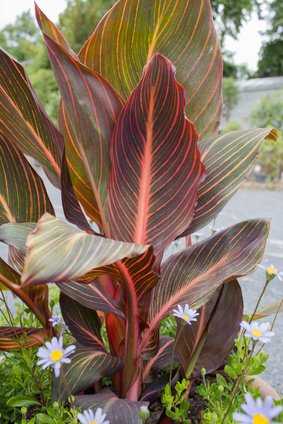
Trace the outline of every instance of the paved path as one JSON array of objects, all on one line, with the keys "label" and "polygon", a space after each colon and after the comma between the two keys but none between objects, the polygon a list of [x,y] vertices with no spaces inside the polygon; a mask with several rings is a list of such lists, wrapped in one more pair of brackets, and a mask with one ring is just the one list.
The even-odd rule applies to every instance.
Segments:
[{"label": "paved path", "polygon": [[[273,263],[280,271],[283,271],[283,191],[274,192],[272,191],[260,191],[242,190],[236,194],[220,214],[216,221],[216,227],[225,227],[243,220],[257,217],[271,219],[271,231],[263,264]],[[266,346],[266,350],[270,355],[268,366],[265,376],[267,380],[283,394],[283,312],[279,317],[275,325],[275,335],[271,343]],[[264,283],[264,271],[259,269],[247,278],[241,279],[241,285],[243,290],[246,312],[252,312],[259,294]],[[280,300],[283,298],[283,282],[276,278],[271,284],[267,293],[263,300],[263,304],[267,305]]]}]

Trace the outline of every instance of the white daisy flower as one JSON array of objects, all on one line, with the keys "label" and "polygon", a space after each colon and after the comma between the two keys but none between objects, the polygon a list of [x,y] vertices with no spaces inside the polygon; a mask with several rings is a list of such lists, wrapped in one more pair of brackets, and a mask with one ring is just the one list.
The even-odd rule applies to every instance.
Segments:
[{"label": "white daisy flower", "polygon": [[270,327],[270,323],[262,323],[254,322],[250,323],[243,321],[241,324],[241,328],[245,330],[246,330],[245,335],[250,338],[251,338],[256,341],[259,341],[263,343],[267,343],[270,342],[270,338],[274,336],[274,332],[270,331],[271,325]]},{"label": "white daisy flower", "polygon": [[276,422],[272,419],[276,417],[282,412],[283,408],[280,406],[274,406],[272,398],[269,396],[263,400],[259,398],[255,400],[250,394],[246,394],[245,399],[246,403],[241,406],[243,413],[236,413],[232,416],[236,423],[247,424],[276,424]]},{"label": "white daisy flower", "polygon": [[77,346],[71,345],[66,348],[63,347],[63,338],[61,337],[58,339],[54,336],[50,342],[46,342],[44,346],[43,346],[38,349],[37,356],[41,359],[36,363],[43,368],[41,369],[45,369],[48,367],[52,367],[54,371],[55,377],[59,377],[62,364],[71,362],[71,360],[68,356],[75,351],[76,347]]},{"label": "white daisy flower", "polygon": [[192,309],[190,309],[188,304],[186,304],[183,308],[181,305],[177,305],[177,308],[172,311],[172,314],[176,317],[180,318],[187,322],[190,326],[193,321],[197,321],[197,317],[199,314],[196,310]]},{"label": "white daisy flower", "polygon": [[95,413],[90,409],[86,410],[82,413],[79,413],[78,415],[78,419],[81,424],[109,424],[109,421],[105,419],[106,417],[106,415],[101,408],[98,408],[95,412]]},{"label": "white daisy flower", "polygon": [[52,325],[53,328],[63,323],[62,318],[59,316],[54,316],[50,318],[49,321]]}]

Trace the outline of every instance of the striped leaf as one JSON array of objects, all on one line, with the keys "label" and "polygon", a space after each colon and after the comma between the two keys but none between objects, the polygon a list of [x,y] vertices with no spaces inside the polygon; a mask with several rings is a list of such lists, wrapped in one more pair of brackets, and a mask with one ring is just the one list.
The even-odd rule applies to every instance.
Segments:
[{"label": "striped leaf", "polygon": [[10,290],[20,285],[20,277],[18,273],[12,268],[1,258],[0,259],[0,290]]},{"label": "striped leaf", "polygon": [[79,407],[83,410],[89,409],[90,408],[94,410],[101,407],[106,415],[106,419],[112,424],[142,424],[142,421],[140,417],[140,408],[143,406],[148,406],[148,402],[136,402],[118,398],[114,393],[109,390],[105,390],[95,395],[84,395],[76,396],[75,401],[75,405]]},{"label": "striped leaf", "polygon": [[[126,257],[134,257],[143,253],[147,250],[148,246],[139,245],[131,243],[120,242],[102,237],[89,234],[51,215],[45,214],[39,221],[35,230],[28,236],[27,243],[27,253],[22,278],[23,284],[68,281],[75,280],[94,268],[100,268],[114,263]],[[103,268],[100,273],[106,273]]]},{"label": "striped leaf", "polygon": [[53,39],[56,43],[60,45],[67,50],[71,51],[70,47],[69,47],[68,43],[62,33],[48,18],[42,11],[36,3],[35,4],[35,13],[38,24],[41,29],[42,33],[48,36]]},{"label": "striped leaf", "polygon": [[20,274],[8,265],[4,260],[0,258],[0,290],[9,290],[13,292],[21,301],[25,303],[27,307],[31,310],[42,324],[48,326],[48,320],[50,316],[48,304],[48,286],[42,287],[29,287],[25,288],[21,287],[20,282]]},{"label": "striped leaf", "polygon": [[65,137],[66,156],[72,181],[76,196],[83,206],[89,217],[106,230],[105,209],[105,204],[107,192],[108,176],[110,166],[109,157],[109,144],[115,122],[122,107],[122,102],[119,97],[105,80],[97,74],[84,66],[65,50],[49,38],[45,36],[50,58],[62,97],[64,106],[61,110],[60,126]]},{"label": "striped leaf", "polygon": [[61,159],[63,148],[63,138],[57,129],[49,119],[44,111],[33,90],[22,66],[8,55],[4,51],[0,49],[0,130],[9,142],[9,145],[13,144],[23,153],[31,156],[39,162],[51,177],[51,180],[60,186],[60,173]]},{"label": "striped leaf", "polygon": [[4,351],[17,350],[25,348],[33,348],[42,345],[47,336],[46,330],[42,329],[33,328],[11,327],[0,327],[0,351]]},{"label": "striped leaf", "polygon": [[10,223],[4,224],[0,226],[0,241],[8,245],[16,248],[19,252],[25,253],[26,249],[26,241],[29,234],[35,229],[36,225],[37,224],[29,222],[27,223]]},{"label": "striped leaf", "polygon": [[83,306],[79,303],[65,295],[61,292],[60,299],[60,306],[63,318],[69,329],[77,341],[79,343],[84,346],[89,346],[96,350],[104,350],[104,345],[100,335],[101,323],[99,318],[96,312]]},{"label": "striped leaf", "polygon": [[203,175],[204,170],[200,160],[200,156],[197,145],[197,135],[192,123],[187,120],[184,115],[184,96],[183,89],[176,81],[172,64],[167,59],[160,55],[155,55],[146,68],[142,80],[133,93],[119,117],[113,134],[111,156],[112,167],[109,188],[109,200],[108,204],[111,236],[118,240],[130,241],[141,244],[153,244],[157,256],[161,254],[166,246],[187,227],[187,218],[192,219],[198,187]]},{"label": "striped leaf", "polygon": [[200,185],[198,193],[198,201],[193,220],[185,232],[181,236],[187,235],[204,226],[216,217],[236,191],[237,191],[247,175],[250,173],[255,163],[260,147],[265,139],[272,138],[276,140],[277,136],[276,130],[264,129],[259,128],[240,131],[235,131],[227,134],[221,135],[213,139],[202,140],[199,144],[201,152],[201,158],[205,165],[207,175],[204,181]]},{"label": "striped leaf", "polygon": [[213,372],[223,365],[227,357],[230,353],[233,347],[240,328],[240,324],[243,314],[243,301],[241,289],[239,283],[235,280],[222,286],[216,293],[209,302],[200,309],[200,314],[197,321],[192,323],[192,325],[183,325],[179,323],[176,339],[177,340],[176,351],[180,360],[183,370],[186,371],[191,361],[193,355],[196,351],[201,341],[203,344],[199,358],[196,364],[195,373],[199,375],[201,368],[205,368],[208,373]]},{"label": "striped leaf", "polygon": [[180,253],[171,256],[162,267],[160,280],[153,290],[149,314],[148,328],[145,332],[142,344],[145,348],[152,334],[164,317],[169,314],[176,305],[188,303],[192,307],[197,309],[206,303],[212,296],[216,289],[220,287],[224,282],[250,273],[261,260],[263,255],[269,230],[268,222],[261,220],[251,220],[240,223],[220,232],[214,236],[196,244]]},{"label": "striped leaf", "polygon": [[72,183],[66,159],[65,154],[63,154],[61,174],[61,194],[62,204],[65,216],[67,220],[75,225],[81,229],[88,232],[93,233],[93,232],[86,218],[79,202],[75,194]]},{"label": "striped leaf", "polygon": [[85,307],[94,311],[98,310],[99,311],[112,313],[122,318],[125,317],[120,307],[103,289],[100,285],[98,281],[88,284],[84,284],[75,282],[71,282],[67,284],[62,283],[58,283],[58,287],[60,288],[60,291],[80,304]]},{"label": "striped leaf", "polygon": [[141,0],[137,1],[119,0],[103,18],[94,32],[86,42],[80,54],[81,60],[108,80],[122,96],[126,99],[137,84],[141,77],[144,65],[158,52],[169,58],[176,67],[178,80],[185,87],[188,104],[188,115],[196,125],[198,131],[203,135],[214,131],[218,125],[221,109],[222,60],[213,23],[210,0]]},{"label": "striped leaf", "polygon": [[66,399],[69,395],[78,393],[89,388],[103,377],[112,375],[121,368],[122,364],[120,359],[102,351],[94,351],[93,347],[82,346],[78,345],[74,353],[70,356],[71,362],[70,364],[65,364],[62,368],[59,381],[57,381],[56,390],[57,399],[61,400]]},{"label": "striped leaf", "polygon": [[13,145],[6,137],[0,135],[0,225],[8,222],[12,223],[23,222],[35,222],[39,219],[41,215],[47,212],[53,213],[53,209],[41,179],[31,167],[25,158]]}]

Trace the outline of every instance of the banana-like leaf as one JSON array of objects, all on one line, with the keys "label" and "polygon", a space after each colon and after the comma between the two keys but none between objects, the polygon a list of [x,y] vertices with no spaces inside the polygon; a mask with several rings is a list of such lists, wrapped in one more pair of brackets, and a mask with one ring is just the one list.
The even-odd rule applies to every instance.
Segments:
[{"label": "banana-like leaf", "polygon": [[[148,246],[121,242],[89,234],[49,214],[45,214],[38,222],[36,229],[29,235],[26,243],[27,247],[27,251],[22,278],[22,284],[53,282],[58,282],[75,280],[94,268],[100,268],[114,263],[126,257],[130,258],[143,254],[148,248]],[[100,273],[104,274],[106,270],[102,269]]]},{"label": "banana-like leaf", "polygon": [[84,346],[89,346],[96,350],[104,350],[104,345],[100,335],[101,323],[99,318],[96,312],[83,306],[74,300],[67,296],[61,293],[60,298],[60,306],[64,320],[72,334],[76,338],[77,342]]},{"label": "banana-like leaf", "polygon": [[240,322],[242,321],[243,307],[243,300],[240,284],[236,281],[224,284],[216,293],[209,302],[200,309],[198,320],[190,325],[181,325],[184,323],[179,323],[176,340],[178,340],[176,348],[183,370],[186,371],[192,359],[193,354],[197,350],[199,343],[204,343],[193,374],[198,375],[202,367],[205,368],[208,373],[216,370],[224,364],[225,360],[231,351],[240,328]]},{"label": "banana-like leaf", "polygon": [[75,194],[72,183],[66,159],[65,154],[63,154],[61,174],[61,192],[62,204],[65,216],[67,220],[77,226],[81,229],[88,232],[93,233],[93,232],[86,218],[79,202]]},{"label": "banana-like leaf", "polygon": [[12,290],[15,284],[16,288],[20,285],[20,277],[18,273],[12,268],[1,258],[0,259],[0,290]]},{"label": "banana-like leaf", "polygon": [[159,282],[153,290],[149,313],[150,317],[147,330],[145,330],[144,339],[142,343],[145,348],[154,330],[158,327],[160,320],[170,313],[176,305],[188,303],[192,307],[197,309],[205,304],[212,296],[216,289],[220,287],[224,282],[250,273],[261,260],[263,255],[269,230],[269,222],[262,220],[250,220],[235,225],[203,241],[196,244],[180,253],[171,256],[163,265]]},{"label": "banana-like leaf", "polygon": [[[53,209],[48,197],[44,186],[41,179],[31,167],[23,155],[14,147],[13,143],[9,142],[6,136],[0,135],[0,224],[6,223],[27,222],[35,222],[46,212],[53,213]],[[13,121],[15,127],[17,121]]]},{"label": "banana-like leaf", "polygon": [[75,405],[80,407],[83,410],[90,408],[94,410],[101,407],[106,415],[106,419],[112,424],[142,424],[142,421],[140,417],[140,408],[143,406],[148,406],[148,402],[136,402],[118,398],[114,393],[109,390],[105,390],[95,395],[84,395],[76,396],[75,401]]},{"label": "banana-like leaf", "polygon": [[2,50],[0,48],[0,130],[9,141],[9,145],[14,145],[23,153],[33,157],[47,170],[48,175],[52,176],[51,180],[60,186],[60,174],[61,158],[63,150],[63,137],[48,117],[44,111],[32,88],[25,72],[21,65]]},{"label": "banana-like leaf", "polygon": [[4,224],[0,226],[0,241],[10,246],[14,247],[19,251],[25,253],[26,249],[26,242],[28,235],[36,228],[36,223],[30,222],[25,223],[10,223]]},{"label": "banana-like leaf", "polygon": [[218,136],[213,139],[208,139],[200,141],[199,146],[201,153],[201,158],[205,165],[207,175],[205,179],[201,184],[198,191],[198,200],[193,219],[187,230],[180,237],[187,235],[204,226],[216,217],[240,186],[253,167],[263,141],[270,138],[276,140],[278,133],[274,130],[258,128],[240,131],[234,131],[230,133]]},{"label": "banana-like leaf", "polygon": [[48,36],[53,39],[56,43],[60,45],[70,52],[72,52],[68,43],[62,33],[48,18],[42,11],[36,3],[35,4],[35,13],[38,24],[40,26],[42,33]]},{"label": "banana-like leaf", "polygon": [[95,382],[99,381],[102,377],[109,376],[116,372],[121,368],[122,364],[120,359],[100,350],[101,351],[94,351],[93,347],[80,346],[78,345],[74,353],[70,356],[71,360],[71,364],[65,364],[62,369],[59,379],[56,386],[57,397],[59,400],[66,399],[69,395],[78,393],[92,386]]},{"label": "banana-like leaf", "polygon": [[51,61],[63,100],[60,123],[65,137],[66,156],[75,193],[90,218],[100,225],[105,227],[105,205],[110,164],[109,159],[109,144],[116,119],[123,106],[122,101],[109,84],[100,76],[83,65],[64,49],[47,36],[44,36]]},{"label": "banana-like leaf", "polygon": [[25,348],[30,348],[42,345],[44,341],[48,335],[45,329],[30,328],[14,327],[0,327],[0,351],[4,351],[17,350]]},{"label": "banana-like leaf", "polygon": [[118,240],[130,241],[141,244],[153,244],[157,257],[172,240],[186,228],[187,217],[192,220],[198,187],[204,171],[197,145],[197,135],[192,123],[187,120],[184,115],[185,102],[183,89],[176,81],[173,67],[170,61],[160,55],[155,55],[145,69],[142,80],[131,96],[119,117],[113,135],[111,147],[111,156],[112,168],[110,178],[108,207],[109,211],[111,236]]},{"label": "banana-like leaf", "polygon": [[50,317],[49,309],[48,304],[48,287],[30,287],[24,288],[20,286],[20,274],[8,265],[4,260],[0,258],[0,290],[10,290],[27,305],[27,307],[31,309],[42,323],[47,325]]},{"label": "banana-like leaf", "polygon": [[88,284],[79,283],[75,282],[71,282],[67,284],[62,283],[58,283],[58,287],[60,288],[61,292],[65,294],[83,306],[93,311],[97,311],[96,310],[114,314],[124,319],[124,314],[119,306],[110,296],[105,293],[103,289],[100,285],[98,281]]},{"label": "banana-like leaf", "polygon": [[222,61],[216,34],[213,24],[210,0],[141,0],[137,1],[119,0],[103,18],[80,52],[80,58],[88,66],[101,74],[126,99],[138,83],[145,65],[155,53],[159,52],[170,59],[176,67],[178,81],[184,86],[188,103],[188,115],[196,125],[198,131],[203,135],[214,132],[218,124],[221,111]]}]

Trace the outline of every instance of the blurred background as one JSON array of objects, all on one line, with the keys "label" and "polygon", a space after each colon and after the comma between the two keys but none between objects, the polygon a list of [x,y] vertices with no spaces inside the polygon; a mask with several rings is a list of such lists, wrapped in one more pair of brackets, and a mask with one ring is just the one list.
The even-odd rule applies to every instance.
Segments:
[{"label": "blurred background", "polygon": [[[223,89],[224,105],[221,125],[222,131],[245,129],[253,126],[264,127],[275,127],[283,131],[283,0],[212,0],[214,16],[224,57],[224,85]],[[271,219],[271,231],[263,266],[273,263],[279,271],[283,271],[283,190],[283,139],[281,135],[277,143],[266,140],[262,148],[254,171],[242,188],[221,212],[213,226],[206,229],[198,236],[203,237],[215,230],[231,225],[242,220],[259,217]],[[34,16],[33,0],[0,0],[0,46],[24,64],[33,86],[51,118],[56,122],[59,94]],[[58,23],[74,50],[78,51],[103,14],[115,2],[112,0],[38,0],[39,5],[49,18]],[[267,349],[271,355],[267,374],[267,378],[283,393],[283,372],[282,350],[283,314],[281,314],[275,328],[278,337]],[[265,278],[264,270],[259,268],[255,273],[242,280],[246,311],[251,313]],[[276,279],[264,299],[266,305],[280,301],[283,297],[283,283]],[[62,211],[58,194],[47,181],[49,194],[56,206],[59,217]],[[171,248],[170,252],[181,247],[176,245]]]}]

